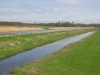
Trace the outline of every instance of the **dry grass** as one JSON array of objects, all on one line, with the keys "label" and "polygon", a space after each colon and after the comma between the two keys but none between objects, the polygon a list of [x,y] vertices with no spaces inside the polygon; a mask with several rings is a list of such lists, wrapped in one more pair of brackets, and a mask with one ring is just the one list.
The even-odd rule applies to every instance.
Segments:
[{"label": "dry grass", "polygon": [[21,27],[9,26],[0,26],[0,30],[1,34],[3,32],[8,32],[21,31],[28,31],[39,30],[43,30],[43,28],[35,27]]},{"label": "dry grass", "polygon": [[[7,32],[11,32],[24,31],[29,31],[40,30],[44,30],[44,28],[42,27],[25,27],[24,25],[24,27],[10,26],[0,26],[0,33]],[[55,30],[66,30],[79,29],[83,29],[94,28],[92,27],[51,27],[48,29]]]},{"label": "dry grass", "polygon": [[5,43],[4,42],[0,42],[0,47],[5,46]]},{"label": "dry grass", "polygon": [[79,29],[84,29],[93,28],[95,27],[52,27],[49,29],[56,30],[66,30]]}]

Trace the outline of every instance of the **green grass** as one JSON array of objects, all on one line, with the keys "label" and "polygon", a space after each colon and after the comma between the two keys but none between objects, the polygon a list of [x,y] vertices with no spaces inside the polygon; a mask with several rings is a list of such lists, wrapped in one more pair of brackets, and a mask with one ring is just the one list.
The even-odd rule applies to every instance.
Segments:
[{"label": "green grass", "polygon": [[12,56],[19,53],[27,50],[31,50],[31,49],[42,45],[56,41],[67,37],[79,34],[90,31],[92,29],[88,29],[86,30],[80,30],[70,31],[66,31],[52,32],[48,33],[34,34],[22,35],[12,36],[4,37],[0,37],[0,59],[3,59],[7,57]]},{"label": "green grass", "polygon": [[11,72],[11,75],[100,75],[100,31],[97,32],[93,34],[93,35],[86,38],[80,41],[65,47],[61,50],[51,55],[49,55],[46,57],[38,61],[32,62],[33,63],[28,63],[27,65],[20,67],[14,71]]}]

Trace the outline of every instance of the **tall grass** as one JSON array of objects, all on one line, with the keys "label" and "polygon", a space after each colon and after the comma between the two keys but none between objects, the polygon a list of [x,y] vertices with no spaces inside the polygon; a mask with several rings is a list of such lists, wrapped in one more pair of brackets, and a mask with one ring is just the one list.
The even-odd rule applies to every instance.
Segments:
[{"label": "tall grass", "polygon": [[93,29],[95,27],[52,27],[48,29],[57,30],[63,30],[76,29],[90,29],[88,28]]},{"label": "tall grass", "polygon": [[39,30],[43,30],[43,28],[35,27],[31,27],[25,26],[27,27],[23,26],[25,27],[12,26],[0,26],[0,33],[3,32],[8,32],[21,31],[28,31]]},{"label": "tall grass", "polygon": [[62,30],[75,29],[87,29],[91,28],[90,29],[95,27],[56,27],[42,26],[0,26],[0,33],[6,32],[10,32],[23,31],[28,31],[41,30],[47,30],[51,29],[52,30]]},{"label": "tall grass", "polygon": [[97,32],[91,36],[88,37],[80,41],[65,47],[61,50],[58,52],[48,56],[45,58],[39,61],[35,61],[34,63],[29,63],[26,65],[19,68],[14,71],[11,72],[11,75],[100,75],[100,31]]}]

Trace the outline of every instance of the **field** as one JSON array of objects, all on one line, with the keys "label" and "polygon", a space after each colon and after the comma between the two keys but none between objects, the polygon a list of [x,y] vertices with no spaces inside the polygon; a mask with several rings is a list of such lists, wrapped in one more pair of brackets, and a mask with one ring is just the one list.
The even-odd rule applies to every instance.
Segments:
[{"label": "field", "polygon": [[4,32],[8,32],[21,31],[30,31],[39,30],[43,30],[43,28],[39,27],[27,26],[22,26],[24,27],[18,26],[0,26],[0,33]]},{"label": "field", "polygon": [[92,30],[90,29],[85,29],[83,30],[78,30],[70,31],[66,31],[52,32],[48,33],[34,34],[22,35],[10,36],[0,37],[0,59],[6,58],[7,57],[12,56],[19,53],[27,50],[31,50],[33,48],[46,44],[59,40],[67,37],[76,35],[90,31]]},{"label": "field", "polygon": [[27,65],[20,67],[14,71],[11,72],[11,75],[100,75],[100,31],[97,32],[92,35],[87,37],[80,41],[73,44],[71,44],[65,47],[61,50],[42,59],[31,63],[28,63]]},{"label": "field", "polygon": [[50,27],[49,29],[56,30],[67,30],[80,29],[89,29],[90,28],[90,29],[95,27]]},{"label": "field", "polygon": [[63,30],[76,29],[87,29],[91,28],[90,29],[95,27],[57,27],[43,26],[0,26],[0,33],[8,32],[12,32],[23,31],[29,31],[42,30]]}]

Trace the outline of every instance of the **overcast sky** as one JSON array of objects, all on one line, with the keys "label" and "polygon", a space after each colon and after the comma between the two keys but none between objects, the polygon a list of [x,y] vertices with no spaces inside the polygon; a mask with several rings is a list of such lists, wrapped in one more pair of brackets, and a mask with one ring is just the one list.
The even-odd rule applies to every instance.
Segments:
[{"label": "overcast sky", "polygon": [[73,22],[72,21],[80,23],[100,23],[100,0],[0,0],[0,21],[16,21],[32,23],[37,22],[46,22],[44,23],[50,22],[67,21]]}]

